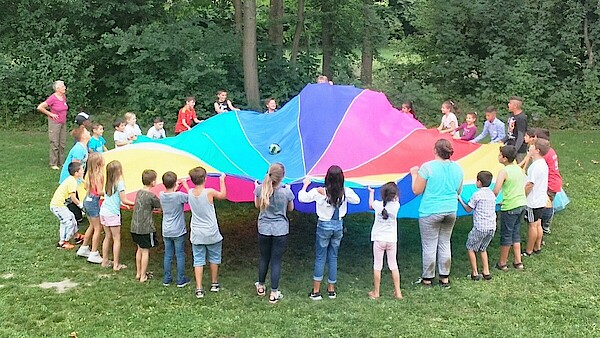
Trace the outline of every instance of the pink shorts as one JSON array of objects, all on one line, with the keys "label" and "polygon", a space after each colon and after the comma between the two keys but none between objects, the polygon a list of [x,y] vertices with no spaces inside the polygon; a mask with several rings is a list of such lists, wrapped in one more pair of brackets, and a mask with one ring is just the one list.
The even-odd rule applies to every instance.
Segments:
[{"label": "pink shorts", "polygon": [[396,261],[397,247],[397,243],[389,242],[377,241],[373,241],[373,248],[374,264],[373,266],[374,270],[382,271],[383,265],[384,252],[387,257],[387,262],[389,270],[398,270],[397,259]]},{"label": "pink shorts", "polygon": [[100,223],[103,225],[108,227],[121,226],[121,219],[120,215],[104,215],[100,214]]}]

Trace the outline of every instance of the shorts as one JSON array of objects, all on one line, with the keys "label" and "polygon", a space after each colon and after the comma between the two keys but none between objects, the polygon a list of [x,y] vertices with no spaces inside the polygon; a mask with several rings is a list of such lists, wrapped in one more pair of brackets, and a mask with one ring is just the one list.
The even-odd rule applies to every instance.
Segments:
[{"label": "shorts", "polygon": [[194,267],[206,266],[206,257],[208,253],[208,262],[212,264],[220,264],[222,259],[221,253],[222,251],[222,241],[212,244],[192,244],[193,262]]},{"label": "shorts", "polygon": [[100,219],[100,223],[104,226],[110,227],[121,226],[121,219],[120,215],[105,215],[99,214]]},{"label": "shorts", "polygon": [[156,232],[152,232],[154,233],[146,234],[141,234],[131,233],[132,238],[134,243],[135,243],[141,248],[147,249],[150,248],[157,246],[157,243]]},{"label": "shorts", "polygon": [[84,208],[89,218],[90,217],[95,218],[99,217],[100,209],[100,197],[95,195],[92,195],[88,194],[84,200],[83,203]]},{"label": "shorts", "polygon": [[525,216],[525,220],[529,223],[533,223],[539,220],[541,220],[543,214],[544,208],[545,207],[535,208],[531,208],[527,207],[526,209]]},{"label": "shorts", "polygon": [[517,207],[517,208],[505,211],[501,211],[501,222],[500,245],[503,246],[509,246],[515,243],[520,243],[520,230],[521,220],[523,217],[525,207]]},{"label": "shorts", "polygon": [[471,251],[478,252],[482,252],[486,251],[495,234],[495,229],[487,230],[481,230],[474,228],[469,232],[466,244],[466,248]]}]

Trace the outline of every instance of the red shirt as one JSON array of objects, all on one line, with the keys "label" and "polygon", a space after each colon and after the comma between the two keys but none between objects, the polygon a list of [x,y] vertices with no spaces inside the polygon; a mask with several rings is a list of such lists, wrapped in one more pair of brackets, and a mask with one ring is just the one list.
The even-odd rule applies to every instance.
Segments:
[{"label": "red shirt", "polygon": [[191,126],[191,124],[197,117],[195,110],[193,108],[189,109],[186,107],[182,107],[184,108],[181,108],[178,114],[178,119],[175,128],[175,133],[180,133],[188,130],[188,128],[183,125],[183,121],[185,121],[188,126]]},{"label": "red shirt", "polygon": [[559,171],[558,160],[557,154],[552,147],[544,157],[545,160],[548,166],[549,171],[548,176],[548,190],[552,192],[560,192],[562,187],[562,178]]}]

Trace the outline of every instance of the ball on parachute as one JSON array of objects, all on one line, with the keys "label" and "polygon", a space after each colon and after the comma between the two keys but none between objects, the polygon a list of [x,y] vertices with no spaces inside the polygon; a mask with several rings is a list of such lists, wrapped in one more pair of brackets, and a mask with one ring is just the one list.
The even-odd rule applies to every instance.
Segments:
[{"label": "ball on parachute", "polygon": [[270,144],[268,149],[270,154],[273,155],[275,155],[281,152],[281,148],[278,143],[273,143],[271,144]]}]

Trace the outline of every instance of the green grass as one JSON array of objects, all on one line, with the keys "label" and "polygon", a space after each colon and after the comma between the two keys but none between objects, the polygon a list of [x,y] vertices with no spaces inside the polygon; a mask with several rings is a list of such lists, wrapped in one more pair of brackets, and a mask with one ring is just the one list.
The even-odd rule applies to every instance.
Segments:
[{"label": "green grass", "polygon": [[[217,212],[225,240],[220,279],[224,289],[218,294],[209,294],[202,300],[195,299],[191,285],[183,289],[162,286],[162,246],[151,252],[150,268],[157,276],[149,283],[141,286],[134,278],[134,247],[127,232],[131,214],[124,211],[122,260],[130,267],[118,273],[87,263],[70,252],[54,249],[59,224],[48,208],[50,197],[57,185],[58,174],[47,168],[47,141],[45,132],[0,132],[0,146],[3,156],[0,166],[0,275],[13,274],[11,278],[0,278],[0,337],[64,337],[75,330],[79,337],[210,336],[458,336],[600,336],[598,283],[600,260],[598,194],[600,166],[591,161],[599,161],[600,132],[568,131],[554,132],[553,136],[568,194],[572,201],[568,208],[555,217],[552,235],[547,237],[543,254],[525,260],[526,269],[522,274],[511,269],[507,274],[493,271],[494,279],[489,282],[471,282],[465,277],[469,270],[464,244],[471,225],[471,218],[459,218],[452,237],[453,249],[452,289],[420,289],[410,283],[420,275],[420,244],[417,222],[413,220],[400,220],[399,260],[404,301],[393,301],[390,273],[384,270],[381,301],[375,302],[366,297],[372,283],[370,231],[372,214],[349,215],[345,220],[348,230],[340,249],[338,299],[313,302],[306,297],[311,284],[316,216],[292,212],[289,246],[285,254],[281,285],[285,298],[274,306],[255,295],[253,284],[257,275],[256,210],[249,204],[218,203]],[[36,287],[39,283],[63,281],[67,277],[80,285],[62,294]],[[495,262],[498,254],[498,235],[489,249],[490,262]],[[190,253],[188,248],[187,275],[192,276]]]}]

